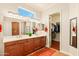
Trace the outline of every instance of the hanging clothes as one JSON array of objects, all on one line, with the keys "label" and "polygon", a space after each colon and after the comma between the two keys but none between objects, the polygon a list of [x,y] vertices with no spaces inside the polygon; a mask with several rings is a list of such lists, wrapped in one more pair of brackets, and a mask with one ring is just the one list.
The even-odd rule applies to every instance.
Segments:
[{"label": "hanging clothes", "polygon": [[56,23],[56,25],[54,27],[54,31],[57,33],[61,32],[60,31],[60,24]]}]

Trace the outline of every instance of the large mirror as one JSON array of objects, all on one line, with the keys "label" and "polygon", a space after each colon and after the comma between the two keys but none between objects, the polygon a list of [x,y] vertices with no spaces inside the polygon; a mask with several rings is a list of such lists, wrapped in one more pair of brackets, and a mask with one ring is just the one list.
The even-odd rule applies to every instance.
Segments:
[{"label": "large mirror", "polygon": [[25,35],[27,31],[26,30],[26,21],[22,21],[24,22],[21,22],[21,35]]},{"label": "large mirror", "polygon": [[21,25],[20,20],[13,18],[8,17],[4,17],[3,22],[3,35],[5,36],[9,36],[20,35],[20,23]]},{"label": "large mirror", "polygon": [[32,22],[32,33],[35,34],[36,33],[35,29],[36,27],[36,23],[34,22]]},{"label": "large mirror", "polygon": [[8,17],[4,17],[3,22],[3,35],[6,36],[15,36],[22,35],[35,34],[38,32],[36,31],[41,32],[39,31],[44,31],[44,24],[40,23],[39,24],[39,20],[38,22],[28,21],[26,20],[28,19],[22,20],[24,19],[19,19]]},{"label": "large mirror", "polygon": [[26,34],[31,33],[32,33],[31,27],[31,23],[32,22],[28,21],[27,20],[25,28],[25,32]]},{"label": "large mirror", "polygon": [[77,17],[70,19],[70,45],[76,48],[77,48]]},{"label": "large mirror", "polygon": [[12,18],[8,17],[4,17],[3,22],[3,35],[6,36],[13,36],[22,35],[26,35],[26,33],[31,32],[31,27],[30,29],[31,25],[30,27],[30,21],[25,21],[21,19]]}]

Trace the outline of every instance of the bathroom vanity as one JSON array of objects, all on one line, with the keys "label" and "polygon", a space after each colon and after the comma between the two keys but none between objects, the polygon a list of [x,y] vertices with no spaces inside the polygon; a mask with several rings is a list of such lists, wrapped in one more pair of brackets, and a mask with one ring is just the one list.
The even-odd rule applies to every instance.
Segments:
[{"label": "bathroom vanity", "polygon": [[[4,17],[4,27],[3,25],[4,31],[3,30],[4,40],[3,38],[4,46],[4,55],[7,56],[24,56],[30,54],[28,53],[32,53],[32,52],[37,50],[43,47],[45,47],[46,43],[46,35],[43,34],[46,34],[44,30],[44,24],[35,21],[35,22],[27,20],[30,18],[19,19],[8,17]],[[37,31],[33,33],[33,27],[38,28],[38,31]],[[31,33],[31,35],[26,34],[28,33]],[[33,20],[35,19],[30,19]]]},{"label": "bathroom vanity", "polygon": [[[4,43],[4,55],[7,56],[25,56],[35,51],[44,47],[45,47],[46,43],[46,36],[42,36],[42,35],[35,36],[35,35],[30,37],[28,36],[22,35],[24,36],[17,36],[17,38],[13,37],[15,38],[8,37],[3,39],[5,40],[3,41]],[[7,39],[8,39],[8,40],[7,41]]]}]

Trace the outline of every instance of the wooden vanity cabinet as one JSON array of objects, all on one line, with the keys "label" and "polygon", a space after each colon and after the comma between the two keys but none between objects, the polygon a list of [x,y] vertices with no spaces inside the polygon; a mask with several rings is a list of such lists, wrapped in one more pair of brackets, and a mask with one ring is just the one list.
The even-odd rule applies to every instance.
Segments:
[{"label": "wooden vanity cabinet", "polygon": [[34,50],[38,50],[40,47],[40,38],[38,37],[39,38],[34,38]]},{"label": "wooden vanity cabinet", "polygon": [[40,37],[40,48],[45,47],[46,43],[46,37]]},{"label": "wooden vanity cabinet", "polygon": [[24,54],[26,55],[34,51],[34,44],[33,46],[34,42],[33,39],[26,39],[24,43],[24,49],[25,53]]},{"label": "wooden vanity cabinet", "polygon": [[5,56],[24,56],[33,52],[34,51],[35,51],[43,47],[45,47],[46,43],[46,38],[44,37],[36,37],[38,38],[33,38],[20,40],[9,42],[5,43],[4,46],[5,44],[4,48]]},{"label": "wooden vanity cabinet", "polygon": [[46,37],[36,37],[38,38],[34,38],[34,50],[37,50],[43,47],[45,47],[46,43]]},{"label": "wooden vanity cabinet", "polygon": [[5,51],[5,55],[8,56],[16,56],[17,55],[16,51],[17,49],[16,45],[14,45],[6,47]]},{"label": "wooden vanity cabinet", "polygon": [[13,41],[11,45],[11,42],[5,43],[5,47],[4,52],[5,50],[5,56],[22,56],[24,52],[22,51],[24,51],[23,48],[23,44],[19,42],[19,44],[17,40],[15,44],[15,40],[14,43]]},{"label": "wooden vanity cabinet", "polygon": [[18,40],[20,41],[17,41],[17,52],[16,50],[17,56],[23,56],[25,51],[24,50],[24,42],[26,41],[22,40]]},{"label": "wooden vanity cabinet", "polygon": [[11,45],[11,41],[10,43],[8,42],[9,43],[5,43],[4,49],[5,47],[4,52],[5,50],[5,56],[15,56],[17,54],[15,53],[17,48],[16,47],[15,41],[14,43],[13,41]]}]

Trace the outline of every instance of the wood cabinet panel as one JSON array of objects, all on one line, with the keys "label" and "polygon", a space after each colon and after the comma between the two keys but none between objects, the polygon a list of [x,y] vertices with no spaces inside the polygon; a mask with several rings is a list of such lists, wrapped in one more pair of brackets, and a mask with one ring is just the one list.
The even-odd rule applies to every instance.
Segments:
[{"label": "wood cabinet panel", "polygon": [[5,55],[14,56],[15,56],[18,54],[16,53],[17,49],[17,45],[13,45],[5,47]]},{"label": "wood cabinet panel", "polygon": [[30,53],[34,51],[34,48],[33,41],[34,43],[33,39],[26,39],[26,41],[24,43],[24,47],[25,55]]},{"label": "wood cabinet panel", "polygon": [[46,43],[46,37],[40,37],[40,45],[41,49],[43,47],[45,47]]},{"label": "wood cabinet panel", "polygon": [[23,47],[23,46],[24,45],[20,44],[15,45],[17,44],[10,46],[6,47],[5,51],[5,55],[12,56],[22,56],[23,54],[23,50],[24,52]]},{"label": "wood cabinet panel", "polygon": [[16,44],[18,42],[15,41],[11,41],[13,42],[8,42],[4,44],[5,46],[5,47]]},{"label": "wood cabinet panel", "polygon": [[5,43],[5,48],[4,46],[5,50],[4,48],[5,52],[5,55],[10,56],[23,56],[33,52],[34,51],[35,51],[43,47],[45,47],[46,42],[46,38],[44,37],[39,37],[31,39],[26,39],[17,41],[9,42]]},{"label": "wood cabinet panel", "polygon": [[40,39],[38,38],[34,38],[34,50],[36,50],[40,48]]},{"label": "wood cabinet panel", "polygon": [[28,39],[29,44],[28,42],[28,48],[29,52],[32,52],[34,49],[34,44],[33,46],[34,42],[33,39]]},{"label": "wood cabinet panel", "polygon": [[16,47],[16,52],[17,56],[21,56],[24,55],[24,49],[23,44],[18,44],[16,45],[17,49]]},{"label": "wood cabinet panel", "polygon": [[[5,44],[5,50],[4,48],[5,52],[5,55],[12,56],[22,56],[24,52],[23,48],[23,44],[21,43],[19,44],[17,40],[15,45],[15,42],[9,42]],[[11,43],[12,43],[12,44],[11,45]]]}]

